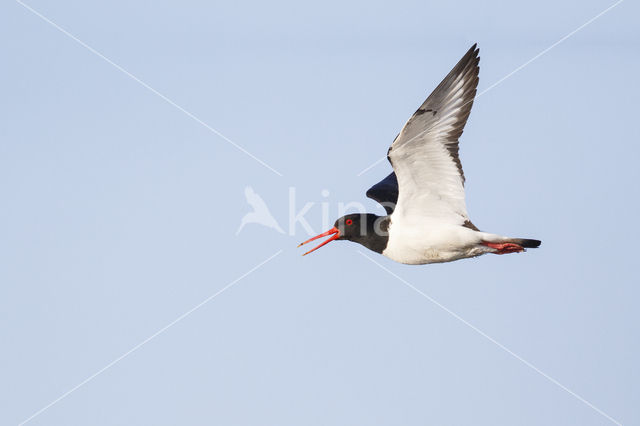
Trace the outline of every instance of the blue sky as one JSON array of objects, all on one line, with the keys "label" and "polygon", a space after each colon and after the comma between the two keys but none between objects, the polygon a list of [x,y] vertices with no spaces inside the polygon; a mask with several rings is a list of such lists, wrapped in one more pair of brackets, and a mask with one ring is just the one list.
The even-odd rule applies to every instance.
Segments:
[{"label": "blue sky", "polygon": [[[470,217],[483,231],[543,239],[542,247],[522,255],[489,256],[447,264],[416,267],[392,262],[353,244],[338,241],[303,259],[295,246],[308,235],[298,224],[292,236],[250,223],[236,236],[241,217],[250,210],[243,191],[251,185],[287,232],[290,187],[296,191],[297,206],[314,202],[305,218],[320,233],[323,201],[337,218],[339,202],[362,202],[373,212],[379,208],[363,193],[390,171],[386,161],[357,176],[384,154],[400,127],[472,44],[479,43],[481,93],[615,2],[321,2],[47,2],[36,0],[24,3],[109,59],[111,64],[15,1],[0,5],[0,93],[0,259],[0,423],[42,425],[204,424],[237,425],[507,425],[640,423],[638,277],[636,265],[638,153],[639,45],[638,4],[624,1],[477,99],[460,143]],[[246,154],[211,130],[215,129],[252,155]]]}]

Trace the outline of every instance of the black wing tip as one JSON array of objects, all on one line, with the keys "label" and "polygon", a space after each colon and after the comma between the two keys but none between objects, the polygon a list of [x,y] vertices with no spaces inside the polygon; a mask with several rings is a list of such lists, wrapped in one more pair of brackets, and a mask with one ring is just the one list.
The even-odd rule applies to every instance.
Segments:
[{"label": "black wing tip", "polygon": [[472,47],[469,49],[468,53],[471,60],[475,61],[475,65],[478,66],[480,58],[479,53],[479,48],[477,47],[477,43],[474,43]]},{"label": "black wing tip", "polygon": [[388,215],[392,213],[398,200],[398,191],[399,193],[397,178],[394,171],[390,173],[390,174],[366,191],[366,196],[376,201],[383,206]]},{"label": "black wing tip", "polygon": [[479,64],[480,58],[479,53],[479,49],[476,42],[471,47],[459,61],[445,78],[441,84],[444,84],[448,80],[455,78],[461,74],[474,76],[471,78],[475,80],[475,86],[477,84],[479,73]]},{"label": "black wing tip", "polygon": [[478,43],[476,42],[471,46],[465,55],[465,56],[478,57],[479,53],[479,49],[477,45]]},{"label": "black wing tip", "polygon": [[367,198],[373,199],[377,201],[375,197],[377,196],[377,192],[375,191],[373,187],[369,189],[368,189],[365,194]]}]

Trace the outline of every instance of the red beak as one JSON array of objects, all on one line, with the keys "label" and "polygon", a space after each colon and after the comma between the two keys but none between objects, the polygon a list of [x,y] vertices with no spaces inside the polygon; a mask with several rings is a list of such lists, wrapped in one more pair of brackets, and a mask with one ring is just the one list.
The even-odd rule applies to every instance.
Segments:
[{"label": "red beak", "polygon": [[340,236],[340,231],[335,227],[323,233],[309,239],[309,240],[305,241],[297,246],[299,247],[310,242],[323,237],[331,235],[331,237],[314,248],[303,254],[303,256],[308,254],[314,251],[330,242],[339,238]]}]

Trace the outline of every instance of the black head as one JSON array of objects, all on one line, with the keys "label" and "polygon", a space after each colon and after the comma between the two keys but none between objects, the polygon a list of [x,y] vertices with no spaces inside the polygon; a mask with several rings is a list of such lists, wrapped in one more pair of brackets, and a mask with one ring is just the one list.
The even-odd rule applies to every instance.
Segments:
[{"label": "black head", "polygon": [[319,238],[331,235],[329,239],[313,249],[305,253],[305,255],[336,239],[353,241],[360,244],[376,252],[381,253],[386,247],[388,239],[389,216],[382,217],[372,214],[349,214],[338,219],[335,223],[333,228],[326,232],[310,239],[300,244],[300,246]]}]

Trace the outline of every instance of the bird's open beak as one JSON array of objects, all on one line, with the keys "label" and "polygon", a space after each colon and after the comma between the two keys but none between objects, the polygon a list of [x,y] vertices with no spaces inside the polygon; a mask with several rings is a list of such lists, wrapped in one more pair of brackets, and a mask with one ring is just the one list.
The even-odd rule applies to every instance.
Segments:
[{"label": "bird's open beak", "polygon": [[331,235],[331,237],[314,248],[303,254],[303,256],[308,254],[314,251],[330,242],[339,238],[340,234],[339,230],[335,227],[323,233],[309,239],[309,240],[305,241],[298,245],[298,247],[320,238]]}]

